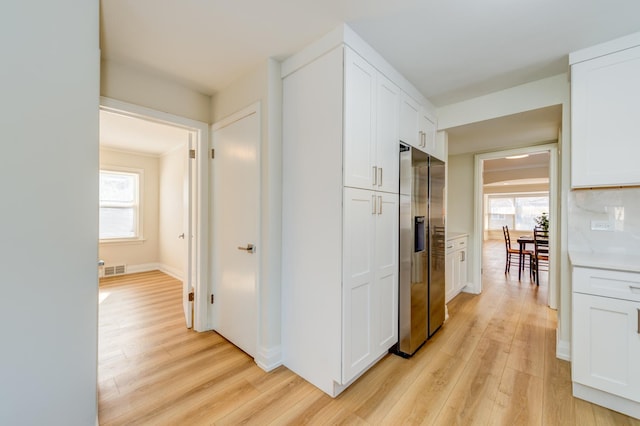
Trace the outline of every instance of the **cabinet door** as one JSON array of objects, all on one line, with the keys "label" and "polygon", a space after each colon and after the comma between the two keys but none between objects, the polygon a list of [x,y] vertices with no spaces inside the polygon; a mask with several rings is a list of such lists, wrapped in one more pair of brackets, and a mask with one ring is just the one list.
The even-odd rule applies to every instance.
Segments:
[{"label": "cabinet door", "polygon": [[421,106],[412,98],[402,91],[401,95],[399,127],[400,139],[403,142],[414,147],[421,148],[418,125],[418,119]]},{"label": "cabinet door", "polygon": [[377,71],[361,57],[349,49],[345,47],[345,83],[344,130],[344,185],[357,188],[370,189],[374,188],[378,172],[375,168],[375,129]]},{"label": "cabinet door", "polygon": [[637,161],[640,156],[640,122],[637,117],[640,105],[640,46],[572,65],[571,69],[572,91],[571,113],[572,137],[571,145],[572,167],[572,187],[585,187],[640,184],[640,168]]},{"label": "cabinet door", "polygon": [[372,362],[374,358],[372,351],[372,334],[373,330],[372,315],[372,306],[374,295],[374,282],[376,271],[374,264],[375,230],[377,211],[377,195],[372,191],[350,188],[344,188],[344,195],[343,256],[342,347],[342,384],[346,383],[354,377]]},{"label": "cabinet door", "polygon": [[573,293],[573,325],[572,370],[573,381],[588,386],[635,401],[640,403],[640,303],[604,297]]},{"label": "cabinet door", "polygon": [[459,250],[458,261],[459,271],[458,280],[456,283],[456,294],[459,294],[462,289],[467,285],[468,276],[467,269],[467,251],[468,250],[464,249]]},{"label": "cabinet door", "polygon": [[431,119],[429,115],[423,110],[420,115],[420,120],[419,125],[420,135],[422,139],[422,149],[427,153],[431,155],[436,155],[438,152],[436,145],[436,128],[435,124]]},{"label": "cabinet door", "polygon": [[376,154],[375,163],[378,173],[376,190],[380,191],[391,192],[397,193],[399,189],[399,123],[400,89],[383,75],[379,74],[377,96],[378,103],[377,116]]},{"label": "cabinet door", "polygon": [[381,355],[397,342],[398,338],[398,275],[399,229],[398,225],[399,203],[399,195],[378,192],[377,197],[377,206],[375,238],[375,264],[374,317],[376,328],[374,338],[374,357]]},{"label": "cabinet door", "polygon": [[445,302],[448,303],[456,295],[455,288],[455,277],[454,272],[457,266],[457,261],[456,252],[448,251],[453,247],[453,243],[447,241],[447,253],[445,259]]}]

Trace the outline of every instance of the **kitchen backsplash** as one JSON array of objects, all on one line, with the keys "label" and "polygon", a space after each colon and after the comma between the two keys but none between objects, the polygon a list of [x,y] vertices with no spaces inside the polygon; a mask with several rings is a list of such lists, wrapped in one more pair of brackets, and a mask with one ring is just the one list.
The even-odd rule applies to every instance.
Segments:
[{"label": "kitchen backsplash", "polygon": [[640,188],[617,188],[615,189],[575,190],[570,192],[568,203],[568,220],[569,224],[568,235],[569,251],[584,251],[597,253],[624,254],[636,255],[640,254]]}]

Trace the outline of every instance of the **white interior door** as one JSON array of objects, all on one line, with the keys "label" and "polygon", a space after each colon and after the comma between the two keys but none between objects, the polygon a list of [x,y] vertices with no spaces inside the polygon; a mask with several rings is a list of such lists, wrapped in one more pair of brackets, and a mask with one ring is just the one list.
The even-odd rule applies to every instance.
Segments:
[{"label": "white interior door", "polygon": [[213,263],[212,277],[214,298],[213,313],[213,327],[218,333],[255,358],[257,341],[257,288],[259,240],[259,160],[260,124],[259,113],[256,104],[213,126],[212,139],[215,156],[213,161],[212,206],[213,217],[211,232]]}]

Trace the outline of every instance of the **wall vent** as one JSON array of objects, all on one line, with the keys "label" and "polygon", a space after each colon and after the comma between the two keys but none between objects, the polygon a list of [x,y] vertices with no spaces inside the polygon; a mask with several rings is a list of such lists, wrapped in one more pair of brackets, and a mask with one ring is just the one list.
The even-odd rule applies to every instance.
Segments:
[{"label": "wall vent", "polygon": [[105,266],[104,269],[104,275],[105,277],[117,275],[121,275],[126,273],[126,265],[115,265],[113,266]]}]

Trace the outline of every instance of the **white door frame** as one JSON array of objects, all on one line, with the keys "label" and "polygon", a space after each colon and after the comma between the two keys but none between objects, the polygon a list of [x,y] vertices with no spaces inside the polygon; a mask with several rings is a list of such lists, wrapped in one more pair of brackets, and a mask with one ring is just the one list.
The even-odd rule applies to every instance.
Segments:
[{"label": "white door frame", "polygon": [[[193,143],[196,148],[197,174],[197,193],[195,203],[195,215],[194,234],[196,250],[191,260],[195,263],[196,272],[193,285],[195,290],[194,311],[194,319],[193,330],[198,331],[211,330],[209,309],[208,261],[209,257],[208,250],[208,224],[209,188],[208,167],[209,125],[206,123],[105,97],[100,97],[100,110],[107,111],[127,116],[170,125],[188,130],[193,136]],[[186,269],[185,274],[190,272]],[[187,265],[188,269],[192,265]]]},{"label": "white door frame", "polygon": [[479,154],[475,154],[475,165],[474,216],[473,246],[472,255],[474,268],[472,272],[473,289],[468,289],[473,293],[479,294],[482,290],[482,257],[483,235],[483,160],[502,158],[509,156],[547,151],[550,155],[549,172],[549,240],[550,248],[549,271],[548,306],[556,310],[558,305],[557,290],[557,283],[558,249],[558,225],[559,221],[557,200],[558,186],[558,143],[546,144]]}]

